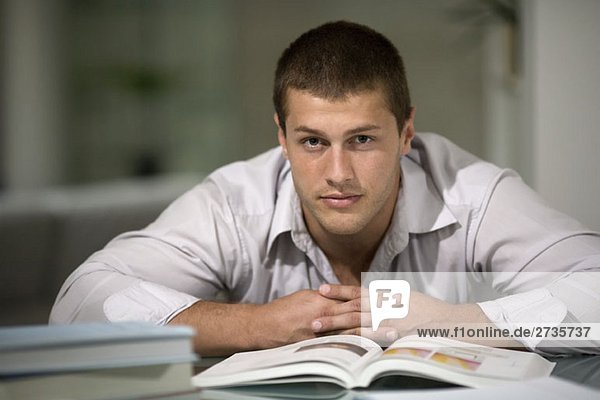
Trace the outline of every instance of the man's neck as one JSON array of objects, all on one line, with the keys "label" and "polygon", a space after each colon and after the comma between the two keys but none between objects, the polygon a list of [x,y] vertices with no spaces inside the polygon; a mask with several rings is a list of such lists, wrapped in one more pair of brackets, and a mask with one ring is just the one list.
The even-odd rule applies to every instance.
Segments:
[{"label": "man's neck", "polygon": [[331,266],[342,284],[355,285],[360,285],[361,272],[368,271],[382,239],[379,239],[371,243],[365,240],[351,240],[339,242],[330,242],[325,245],[319,245],[329,261]]}]

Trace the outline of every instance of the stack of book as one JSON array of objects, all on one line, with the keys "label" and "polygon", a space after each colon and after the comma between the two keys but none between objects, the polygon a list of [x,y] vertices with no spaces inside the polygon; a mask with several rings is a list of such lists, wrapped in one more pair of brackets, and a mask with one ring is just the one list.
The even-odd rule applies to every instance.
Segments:
[{"label": "stack of book", "polygon": [[74,325],[8,327],[0,329],[0,399],[75,399],[84,400],[115,399],[162,395],[190,391],[191,387],[192,363],[198,359],[192,348],[193,329],[186,327],[159,326],[143,323],[121,323],[113,324],[91,323]]}]

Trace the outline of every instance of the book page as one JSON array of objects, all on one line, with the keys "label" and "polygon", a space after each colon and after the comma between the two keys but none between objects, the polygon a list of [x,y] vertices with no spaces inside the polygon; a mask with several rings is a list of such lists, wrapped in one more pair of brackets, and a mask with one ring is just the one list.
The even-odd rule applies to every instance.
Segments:
[{"label": "book page", "polygon": [[[379,356],[382,352],[381,348],[373,341],[356,336],[348,335],[337,335],[311,339],[277,348],[257,351],[238,353],[219,363],[196,376],[195,381],[198,386],[209,386],[212,382],[226,382],[230,384],[242,381],[247,382],[249,376],[260,377],[260,381],[274,378],[293,377],[304,375],[315,376],[319,375],[335,377],[346,382],[353,380],[355,370],[362,369],[362,365]],[[302,367],[310,364],[310,368]]]},{"label": "book page", "polygon": [[495,348],[473,344],[461,343],[445,339],[429,339],[409,337],[397,341],[384,351],[377,361],[390,360],[394,359],[415,361],[427,364],[433,367],[462,374],[486,377],[504,380],[513,380],[524,379],[528,377],[547,376],[555,365],[534,353]]},{"label": "book page", "polygon": [[368,339],[350,335],[335,335],[311,339],[273,349],[238,353],[209,369],[213,373],[233,373],[256,369],[263,369],[281,365],[294,364],[307,361],[313,362],[318,361],[335,365],[344,369],[351,370],[351,366],[379,355],[382,351],[380,347]]}]

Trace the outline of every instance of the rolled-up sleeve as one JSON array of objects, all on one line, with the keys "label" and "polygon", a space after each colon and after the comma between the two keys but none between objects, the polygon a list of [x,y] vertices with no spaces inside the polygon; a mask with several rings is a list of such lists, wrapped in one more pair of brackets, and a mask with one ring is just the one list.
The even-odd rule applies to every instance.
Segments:
[{"label": "rolled-up sleeve", "polygon": [[208,180],[185,194],[170,205],[156,221],[143,230],[125,233],[114,239],[102,250],[94,254],[70,275],[60,290],[50,315],[50,323],[67,323],[87,321],[110,321],[143,320],[159,324],[167,323],[174,316],[200,299],[214,299],[218,293],[227,290],[227,277],[238,263],[242,246],[235,227],[235,221],[226,198],[215,184]]},{"label": "rolled-up sleeve", "polygon": [[[573,219],[551,208],[517,176],[510,175],[496,181],[484,205],[474,239],[473,267],[479,272],[483,272],[490,278],[493,288],[504,296],[496,300],[478,303],[482,310],[491,321],[503,328],[513,328],[520,324],[542,324],[546,326],[556,326],[562,323],[600,323],[600,234],[589,230]],[[541,344],[542,338],[522,338],[522,342],[529,348],[534,349]],[[553,342],[564,350],[577,348],[571,342]],[[585,352],[598,352],[598,343],[586,343]]]}]

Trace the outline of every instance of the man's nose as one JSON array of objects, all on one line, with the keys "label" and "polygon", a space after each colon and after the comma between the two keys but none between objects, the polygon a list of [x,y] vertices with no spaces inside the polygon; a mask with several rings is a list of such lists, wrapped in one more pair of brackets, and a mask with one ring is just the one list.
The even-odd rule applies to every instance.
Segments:
[{"label": "man's nose", "polygon": [[330,149],[329,156],[327,162],[326,174],[325,177],[328,184],[332,186],[338,186],[348,182],[354,178],[354,174],[351,156],[348,152],[343,149],[332,146]]}]

